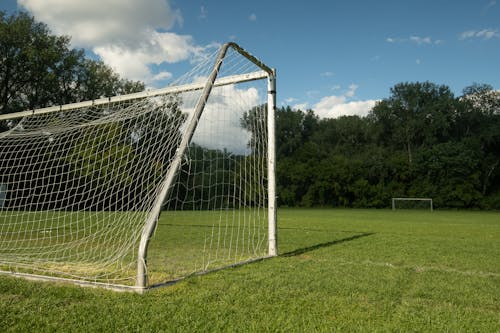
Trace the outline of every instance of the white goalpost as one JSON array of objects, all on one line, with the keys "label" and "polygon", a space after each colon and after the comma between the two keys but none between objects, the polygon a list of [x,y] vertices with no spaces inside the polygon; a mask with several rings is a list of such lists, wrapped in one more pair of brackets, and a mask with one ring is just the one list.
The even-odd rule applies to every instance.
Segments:
[{"label": "white goalpost", "polygon": [[4,115],[0,119],[9,121],[13,128],[0,134],[0,273],[36,279],[60,280],[121,290],[143,291],[153,286],[178,280],[188,276],[277,255],[274,116],[276,100],[275,71],[236,44],[229,42],[169,86],[162,89]]},{"label": "white goalpost", "polygon": [[398,198],[392,198],[392,209],[393,211],[397,209],[428,209],[433,212],[433,202],[432,198],[414,198],[408,197],[400,198],[402,197]]}]

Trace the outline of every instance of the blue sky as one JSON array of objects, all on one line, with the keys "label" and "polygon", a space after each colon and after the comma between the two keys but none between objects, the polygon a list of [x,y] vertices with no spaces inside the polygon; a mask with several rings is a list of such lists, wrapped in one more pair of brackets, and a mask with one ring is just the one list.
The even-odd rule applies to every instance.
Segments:
[{"label": "blue sky", "polygon": [[27,10],[40,21],[47,23],[53,32],[72,35],[73,47],[84,47],[91,56],[99,57],[127,78],[145,80],[149,86],[161,87],[187,69],[194,58],[205,52],[210,52],[225,41],[235,41],[278,71],[278,104],[304,109],[311,108],[323,117],[333,117],[343,114],[366,114],[375,101],[389,96],[391,87],[400,82],[428,81],[449,86],[456,95],[460,95],[463,88],[475,82],[491,84],[495,89],[500,89],[500,0],[431,0],[409,1],[313,0],[309,1],[265,0],[242,1],[230,0],[169,0],[85,0],[0,0],[0,9],[10,12],[19,8]]}]

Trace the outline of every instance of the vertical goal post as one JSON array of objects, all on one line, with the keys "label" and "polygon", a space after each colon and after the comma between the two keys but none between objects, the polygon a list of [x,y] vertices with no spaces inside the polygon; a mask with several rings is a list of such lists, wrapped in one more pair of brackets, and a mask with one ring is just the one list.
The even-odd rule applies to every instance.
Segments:
[{"label": "vertical goal post", "polygon": [[429,204],[429,208],[431,212],[434,210],[433,205],[433,199],[431,198],[418,198],[404,197],[401,197],[397,198],[392,198],[392,210],[394,211],[398,208],[396,207],[398,202],[426,202]]},{"label": "vertical goal post", "polygon": [[[212,57],[166,88],[2,115],[0,120],[19,121],[12,129],[0,134],[0,170],[18,170],[5,172],[0,181],[0,272],[17,276],[46,280],[64,280],[83,285],[94,285],[115,289],[142,292],[155,284],[177,280],[194,273],[201,273],[278,254],[276,212],[275,145],[276,72],[235,43],[226,43]],[[179,273],[164,273],[167,279],[151,281],[148,255],[162,209],[166,209],[169,228],[191,227],[196,231],[184,233],[203,235],[198,246],[204,257],[198,260],[195,269],[186,269]],[[225,140],[236,133],[242,134],[245,147],[233,148],[212,142],[205,147],[202,138],[213,136],[229,127],[234,133],[225,134]],[[137,246],[136,250],[117,250],[97,264],[93,263],[92,254],[99,256],[114,238],[124,238],[124,246]],[[133,224],[136,231],[118,235],[116,231],[133,227],[118,225],[128,219],[138,219]],[[263,235],[258,223],[266,219],[266,254],[259,250]],[[130,264],[116,262],[135,259],[135,278],[117,276],[132,269]],[[261,91],[250,85],[264,80],[266,98],[257,104]],[[92,196],[99,196],[107,187],[117,187],[119,192],[103,195],[102,201],[94,202]],[[152,143],[154,147],[138,147],[144,138],[157,135],[158,139]],[[68,158],[51,151],[55,141]],[[201,217],[199,223],[191,219],[188,206]],[[176,214],[190,222],[171,222],[169,218]],[[197,154],[217,158],[211,162],[192,157]],[[98,184],[96,189],[90,187],[101,179],[112,185]],[[209,225],[202,225],[212,214],[215,222]],[[121,266],[116,272],[107,272],[108,266]],[[106,144],[102,140],[109,140],[111,147],[96,149]],[[171,263],[167,253],[160,261]],[[17,154],[12,149],[24,149],[25,153]],[[62,242],[71,248],[58,249]],[[115,234],[102,228],[116,228]],[[135,179],[135,174],[150,178]],[[172,142],[167,145],[164,141],[171,137]],[[45,178],[28,179],[28,175]],[[218,121],[214,116],[218,113],[222,114]],[[82,160],[92,153],[91,160]],[[100,132],[90,132],[95,126]],[[218,184],[208,184],[214,178]],[[231,115],[235,110],[240,116]],[[184,247],[182,240],[176,239]]]}]

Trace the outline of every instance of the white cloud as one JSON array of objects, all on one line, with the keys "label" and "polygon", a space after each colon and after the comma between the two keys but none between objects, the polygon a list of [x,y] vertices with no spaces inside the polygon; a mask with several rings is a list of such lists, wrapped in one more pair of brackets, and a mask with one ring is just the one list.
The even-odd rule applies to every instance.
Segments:
[{"label": "white cloud", "polygon": [[412,36],[411,36],[407,38],[398,38],[390,37],[386,38],[386,42],[391,43],[406,43],[408,42],[413,43],[419,45],[438,45],[443,43],[443,40],[434,40],[430,37]]},{"label": "white cloud", "polygon": [[410,41],[415,43],[419,45],[426,44],[430,44],[432,43],[432,39],[429,37],[424,37],[414,36],[409,37]]},{"label": "white cloud", "polygon": [[288,97],[290,98],[286,98],[285,101],[287,103],[292,103],[296,101],[297,101],[297,99],[292,97]]},{"label": "white cloud", "polygon": [[74,47],[81,47],[91,50],[121,75],[129,79],[144,81],[153,86],[155,81],[165,79],[169,75],[153,72],[150,66],[176,62],[196,58],[205,52],[205,47],[196,46],[191,36],[181,35],[165,31],[172,28],[175,24],[182,25],[183,21],[179,11],[172,9],[168,0],[150,0],[146,1],[138,0],[43,0],[18,0],[19,4],[29,11],[39,20],[47,24],[54,33],[72,36],[72,43]]},{"label": "white cloud", "polygon": [[334,73],[330,71],[328,71],[321,73],[320,76],[329,77],[333,76],[334,74]]},{"label": "white cloud", "polygon": [[172,78],[172,73],[164,71],[154,74],[153,81],[159,81],[166,80]]},{"label": "white cloud", "polygon": [[150,64],[173,63],[195,57],[203,52],[203,48],[195,46],[190,36],[183,36],[167,32],[162,33],[154,31],[150,31],[149,40],[141,45],[133,48],[118,44],[111,44],[93,47],[93,52],[101,57],[102,60],[109,65],[119,73],[126,77],[151,83],[152,82],[162,77],[154,74],[149,67]]},{"label": "white cloud", "polygon": [[460,39],[466,39],[475,37],[476,33],[476,31],[469,30],[464,32],[460,35]]},{"label": "white cloud", "polygon": [[500,33],[495,29],[484,29],[482,30],[471,30],[465,31],[460,35],[460,39],[463,40],[467,39],[476,38],[487,40],[493,38],[500,38]]},{"label": "white cloud", "polygon": [[351,84],[348,90],[341,95],[335,95],[323,97],[318,103],[313,106],[313,109],[316,115],[323,118],[335,118],[347,115],[356,115],[361,117],[366,116],[373,107],[377,101],[376,100],[356,101],[350,101],[349,99],[355,96],[355,93],[358,88],[357,84]]},{"label": "white cloud", "polygon": [[140,43],[148,33],[148,30],[161,29],[170,30],[177,21],[182,22],[180,14],[171,8],[168,1],[162,0],[151,0],[146,2],[139,0],[82,0],[18,0],[18,3],[35,15],[37,19],[47,23],[56,34],[68,34],[72,37],[72,41],[79,46],[88,47],[110,43]]},{"label": "white cloud", "polygon": [[[258,90],[254,88],[240,89],[233,85],[229,85],[223,87],[213,88],[209,102],[206,106],[197,127],[193,137],[193,142],[205,147],[213,149],[227,150],[234,153],[249,153],[248,143],[251,137],[251,133],[241,127],[241,118],[243,114],[257,105],[261,105],[265,96],[260,96]],[[192,109],[190,110],[182,110],[192,114]]]},{"label": "white cloud", "polygon": [[257,19],[257,17],[255,13],[253,13],[249,16],[249,20],[252,21],[256,21]]},{"label": "white cloud", "polygon": [[376,100],[356,101],[346,102],[344,98],[337,96],[328,96],[321,99],[320,102],[315,105],[313,109],[318,116],[324,118],[336,118],[342,116],[352,115],[356,115],[362,117],[368,115],[369,111],[375,106]]},{"label": "white cloud", "polygon": [[292,106],[293,111],[294,110],[298,110],[305,111],[309,109],[309,107],[308,103],[299,103],[301,104],[296,104]]}]

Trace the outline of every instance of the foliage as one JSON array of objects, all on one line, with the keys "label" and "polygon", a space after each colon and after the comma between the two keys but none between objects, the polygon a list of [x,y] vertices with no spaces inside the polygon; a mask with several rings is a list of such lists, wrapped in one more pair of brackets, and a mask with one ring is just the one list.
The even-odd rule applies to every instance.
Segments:
[{"label": "foliage", "polygon": [[414,149],[424,145],[428,146],[441,141],[446,140],[455,108],[456,101],[448,87],[434,84],[429,82],[418,83],[400,83],[392,88],[390,97],[379,102],[373,109],[370,115],[373,119],[382,129],[382,133],[379,137],[380,141],[389,146],[404,146],[408,156],[408,166],[412,167]]},{"label": "foliage", "polygon": [[475,84],[464,90],[465,95],[455,98],[448,87],[427,82],[421,83],[398,83],[391,91],[391,96],[377,103],[367,117],[345,116],[334,119],[320,119],[311,111],[292,110],[288,107],[277,110],[277,173],[278,201],[281,206],[374,207],[389,207],[391,197],[432,197],[437,207],[500,209],[500,201],[496,200],[500,187],[500,92],[492,90],[491,86]]},{"label": "foliage", "polygon": [[[144,83],[121,79],[118,74],[102,62],[85,58],[84,50],[70,48],[70,37],[52,35],[47,26],[26,13],[22,12],[9,16],[0,11],[0,114],[16,112],[31,109],[63,104],[140,91],[144,90]],[[5,129],[7,124],[0,124],[0,129]]]},{"label": "foliage", "polygon": [[[500,93],[487,84],[475,83],[464,89],[463,96],[455,97],[447,86],[428,82],[407,82],[396,84],[390,91],[390,96],[377,103],[367,117],[345,116],[334,119],[321,119],[311,110],[304,111],[283,107],[276,111],[276,143],[278,204],[286,206],[388,207],[392,196],[430,196],[438,207],[500,209],[500,135]],[[100,61],[86,59],[82,51],[69,48],[70,37],[65,36],[53,36],[45,25],[23,12],[9,17],[0,11],[0,114],[138,91],[144,89],[143,83],[122,79],[112,70]],[[241,121],[241,126],[252,133],[250,149],[261,149],[266,143],[255,141],[260,135],[256,131],[266,131],[264,112],[259,107],[248,111]],[[154,133],[146,121],[138,121],[138,128],[132,129],[135,136],[142,135],[141,143]],[[242,163],[223,152],[212,152],[231,163]],[[131,142],[124,142],[118,155],[129,155]],[[162,135],[166,135],[173,130],[167,125]],[[158,161],[158,168],[164,167],[166,161]],[[6,123],[0,123],[0,129],[6,129]],[[207,166],[198,165],[203,171]]]}]

